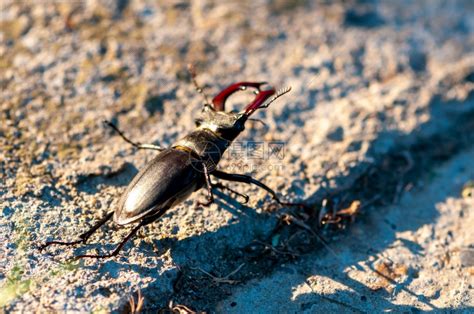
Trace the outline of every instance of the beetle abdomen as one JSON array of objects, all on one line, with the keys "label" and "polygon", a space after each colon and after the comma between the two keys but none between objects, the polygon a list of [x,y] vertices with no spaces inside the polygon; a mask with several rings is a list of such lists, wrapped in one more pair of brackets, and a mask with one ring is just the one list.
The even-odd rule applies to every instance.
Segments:
[{"label": "beetle abdomen", "polygon": [[136,221],[146,216],[151,215],[165,207],[169,208],[188,197],[193,192],[202,186],[203,182],[203,174],[197,170],[196,161],[190,153],[180,150],[171,148],[162,152],[157,156],[136,175],[127,188],[119,203],[119,208],[114,215],[114,220],[117,224],[122,225],[128,224]]}]

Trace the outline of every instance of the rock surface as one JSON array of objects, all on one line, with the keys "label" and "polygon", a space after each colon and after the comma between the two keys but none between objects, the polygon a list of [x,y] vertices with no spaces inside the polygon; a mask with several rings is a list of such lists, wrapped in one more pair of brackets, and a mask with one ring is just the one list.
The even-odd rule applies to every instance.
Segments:
[{"label": "rock surface", "polygon": [[[472,169],[474,134],[474,6],[471,1],[432,2],[322,1],[116,1],[4,1],[0,8],[0,305],[4,311],[120,311],[126,309],[139,290],[144,299],[144,309],[154,310],[181,305],[195,310],[215,312],[341,311],[458,309],[468,311],[473,305],[472,213],[474,208],[472,193],[461,188],[474,179]],[[185,67],[188,63],[196,64],[199,82],[211,97],[234,81],[267,81],[277,87],[291,86],[293,90],[256,116],[267,124],[251,123],[218,166],[231,172],[248,173],[265,182],[288,201],[305,201],[307,210],[277,206],[264,191],[239,183],[228,184],[235,190],[250,195],[250,203],[241,205],[237,196],[216,192],[218,202],[206,208],[195,204],[206,195],[200,191],[153,224],[146,227],[114,259],[69,261],[69,257],[86,252],[111,250],[129,231],[110,224],[99,231],[87,245],[75,248],[53,247],[39,253],[37,245],[52,239],[72,240],[115,207],[127,183],[156,153],[152,151],[137,151],[101,123],[104,118],[114,122],[134,141],[168,146],[192,129],[203,100],[195,91]],[[250,92],[232,97],[233,109],[240,108],[253,97]],[[330,216],[354,204],[361,204],[358,216]],[[320,225],[320,221],[332,221],[339,217],[342,221]],[[320,233],[329,244],[321,246]]]}]

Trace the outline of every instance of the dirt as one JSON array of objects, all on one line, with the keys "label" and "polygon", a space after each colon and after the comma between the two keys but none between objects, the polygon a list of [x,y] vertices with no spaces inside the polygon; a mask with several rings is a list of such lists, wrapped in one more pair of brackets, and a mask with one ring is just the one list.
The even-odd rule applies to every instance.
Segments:
[{"label": "dirt", "polygon": [[472,231],[474,199],[460,197],[463,185],[474,177],[472,165],[474,150],[459,155],[435,170],[431,178],[423,180],[423,185],[403,195],[399,203],[370,213],[350,228],[348,232],[334,240],[330,247],[335,254],[312,252],[292,263],[279,265],[273,274],[261,280],[251,280],[235,290],[231,296],[218,303],[217,311],[227,313],[270,312],[305,312],[309,313],[333,311],[359,312],[376,311],[410,312],[419,310],[426,311],[446,311],[454,309],[467,313],[474,307],[473,294],[472,260],[474,235]]},{"label": "dirt", "polygon": [[[414,312],[424,310],[469,312],[473,306],[473,266],[472,199],[474,124],[474,7],[470,1],[432,2],[322,1],[194,2],[90,1],[1,2],[0,39],[0,303],[3,312],[53,311],[118,312],[130,309],[130,297],[143,296],[143,309],[151,311],[168,308],[213,312],[274,312],[381,311]],[[305,207],[278,206],[265,191],[243,184],[225,182],[235,190],[250,196],[249,204],[241,204],[237,195],[216,191],[217,201],[208,208],[196,204],[206,196],[201,191],[140,232],[117,257],[106,260],[68,260],[76,254],[110,251],[130,230],[108,224],[87,243],[76,248],[51,247],[41,253],[37,247],[49,239],[72,240],[115,207],[127,183],[157,152],[136,150],[101,123],[104,118],[116,123],[132,140],[169,146],[193,128],[195,115],[201,110],[203,99],[196,92],[185,69],[188,63],[196,64],[198,81],[210,97],[235,81],[267,81],[277,88],[291,86],[292,91],[255,116],[266,123],[251,122],[218,166],[226,171],[250,174],[269,185],[286,201],[303,202]],[[253,97],[249,91],[232,98],[232,108],[239,109]]]}]

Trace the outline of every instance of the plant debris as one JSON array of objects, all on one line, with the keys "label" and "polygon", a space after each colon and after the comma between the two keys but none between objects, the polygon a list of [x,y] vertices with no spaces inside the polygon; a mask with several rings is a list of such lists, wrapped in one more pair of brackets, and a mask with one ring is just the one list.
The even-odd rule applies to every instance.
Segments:
[{"label": "plant debris", "polygon": [[385,260],[376,264],[374,271],[378,276],[377,282],[368,285],[370,289],[374,290],[378,290],[383,288],[387,290],[390,294],[393,290],[393,287],[390,285],[397,284],[396,280],[402,276],[406,276],[408,272],[408,268],[404,265],[394,264],[390,261]]}]

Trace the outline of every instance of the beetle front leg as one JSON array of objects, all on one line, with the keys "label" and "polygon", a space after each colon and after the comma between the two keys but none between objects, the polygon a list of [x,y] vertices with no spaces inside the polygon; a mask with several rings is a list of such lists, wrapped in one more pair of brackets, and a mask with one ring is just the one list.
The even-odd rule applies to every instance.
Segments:
[{"label": "beetle front leg", "polygon": [[202,202],[198,201],[197,204],[203,206],[208,206],[214,202],[214,197],[212,189],[212,184],[207,166],[206,167],[205,163],[202,163],[203,170],[204,174],[204,178],[206,183],[206,187],[208,194],[206,202]]},{"label": "beetle front leg", "polygon": [[236,191],[227,186],[222,184],[219,182],[215,183],[212,183],[212,187],[215,188],[228,191],[239,196],[243,198],[244,200],[243,204],[244,204],[248,203],[249,199],[249,196]]},{"label": "beetle front leg", "polygon": [[217,170],[210,173],[216,177],[216,178],[229,181],[240,182],[249,184],[253,184],[267,191],[273,198],[277,203],[283,206],[297,206],[307,208],[307,205],[301,203],[297,203],[285,202],[281,201],[276,192],[269,187],[263,183],[255,179],[248,175],[238,174],[232,174]]},{"label": "beetle front leg", "polygon": [[143,144],[138,142],[134,142],[127,138],[124,134],[116,125],[111,122],[107,120],[104,120],[103,123],[110,127],[121,136],[123,140],[135,147],[139,149],[149,149],[161,151],[165,150],[161,147],[153,144]]},{"label": "beetle front leg", "polygon": [[79,236],[79,240],[69,242],[59,241],[49,241],[39,247],[39,250],[42,250],[49,246],[54,244],[57,245],[61,245],[70,246],[82,243],[86,243],[89,238],[103,225],[113,216],[114,212],[110,212],[90,229],[86,232],[82,234]]}]

